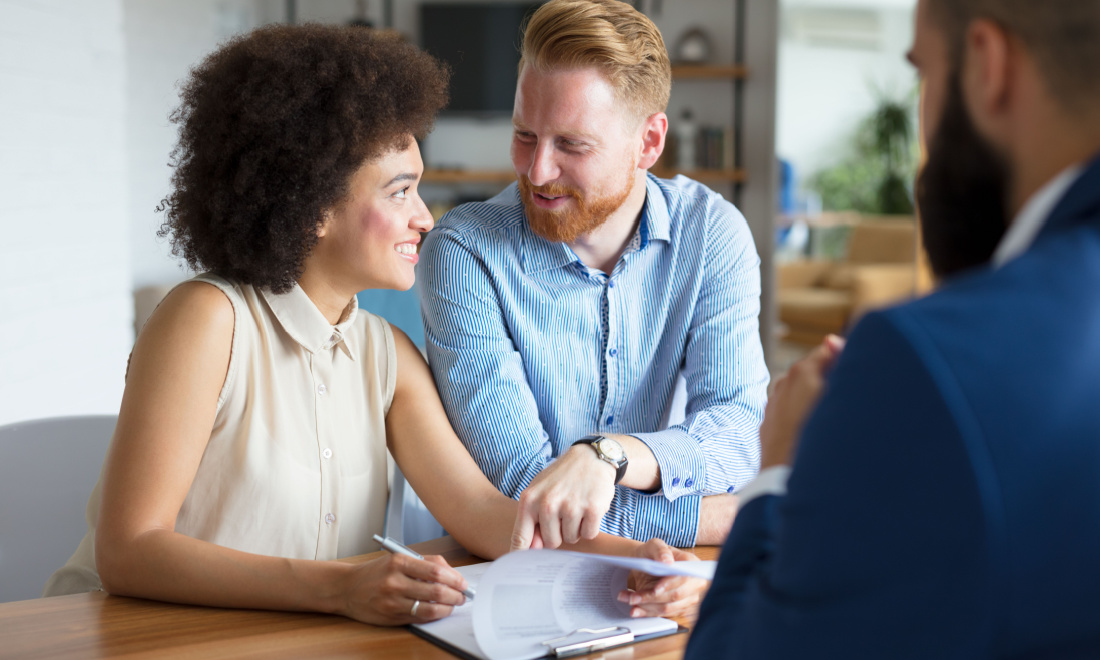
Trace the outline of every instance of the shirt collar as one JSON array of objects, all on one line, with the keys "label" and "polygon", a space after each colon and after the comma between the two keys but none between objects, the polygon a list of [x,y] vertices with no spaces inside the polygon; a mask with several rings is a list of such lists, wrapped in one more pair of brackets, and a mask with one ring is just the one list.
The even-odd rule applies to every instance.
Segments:
[{"label": "shirt collar", "polygon": [[1066,169],[1030,197],[1010,226],[996,249],[992,260],[994,267],[999,267],[1024,253],[1030,246],[1048,219],[1058,203],[1082,173],[1084,168],[1078,165]]},{"label": "shirt collar", "polygon": [[318,353],[339,346],[347,356],[353,360],[357,360],[357,352],[346,339],[346,333],[355,321],[358,313],[357,298],[353,296],[344,313],[344,320],[334,326],[328,321],[299,285],[295,284],[291,290],[278,295],[265,288],[261,292],[272,312],[283,328],[292,338],[310,353]]},{"label": "shirt collar", "polygon": [[[639,225],[627,250],[642,250],[653,240],[669,241],[670,233],[670,219],[667,204],[655,177],[647,172],[646,183],[646,197],[643,203]],[[566,243],[548,241],[531,230],[524,219],[525,244],[522,256],[524,271],[530,274],[565,267],[580,260]]]},{"label": "shirt collar", "polygon": [[655,176],[647,172],[646,181],[647,190],[646,201],[643,208],[643,222],[647,223],[649,240],[670,241],[670,214],[665,196]]}]

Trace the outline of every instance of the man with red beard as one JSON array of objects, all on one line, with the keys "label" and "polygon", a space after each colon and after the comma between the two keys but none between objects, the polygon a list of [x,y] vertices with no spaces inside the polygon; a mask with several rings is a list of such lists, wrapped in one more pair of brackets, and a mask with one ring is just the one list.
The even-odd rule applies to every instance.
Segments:
[{"label": "man with red beard", "polygon": [[[722,542],[736,510],[735,491],[754,477],[759,459],[758,433],[769,379],[758,334],[760,262],[744,217],[720,195],[685,177],[661,181],[648,173],[664,149],[672,71],[661,35],[651,21],[627,3],[610,0],[553,0],[537,10],[526,27],[513,118],[512,159],[519,181],[488,202],[464,205],[446,215],[424,243],[420,286],[429,360],[452,425],[484,472],[502,492],[521,500],[513,547],[556,546],[605,532],[642,540],[658,537],[680,547]],[[669,419],[679,374],[686,380],[687,417]]]},{"label": "man with red beard", "polygon": [[762,474],[742,491],[741,507],[688,647],[687,659],[914,658],[1100,658],[1100,257],[1100,0],[919,0],[911,60],[923,78],[922,124],[929,141],[928,162],[917,185],[925,244],[944,286],[925,299],[867,316],[852,332],[846,346],[831,340],[777,383],[761,429]]}]

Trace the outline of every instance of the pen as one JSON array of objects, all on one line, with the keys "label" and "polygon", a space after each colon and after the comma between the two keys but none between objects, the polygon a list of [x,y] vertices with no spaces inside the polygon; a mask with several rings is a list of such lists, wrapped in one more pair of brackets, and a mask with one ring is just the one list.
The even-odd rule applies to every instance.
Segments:
[{"label": "pen", "polygon": [[[416,559],[423,560],[423,556],[400,543],[388,537],[384,538],[376,534],[372,537],[382,545],[383,549],[395,554],[400,554],[411,557]],[[462,592],[470,602],[475,598],[476,594],[475,589],[468,587]]]}]

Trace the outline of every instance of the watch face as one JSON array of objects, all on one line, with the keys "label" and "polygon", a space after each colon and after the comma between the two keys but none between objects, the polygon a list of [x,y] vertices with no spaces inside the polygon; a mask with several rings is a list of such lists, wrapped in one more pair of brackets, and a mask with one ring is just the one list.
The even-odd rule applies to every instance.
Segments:
[{"label": "watch face", "polygon": [[600,452],[612,461],[619,462],[624,456],[624,452],[620,444],[612,439],[604,438],[595,443],[598,447]]}]

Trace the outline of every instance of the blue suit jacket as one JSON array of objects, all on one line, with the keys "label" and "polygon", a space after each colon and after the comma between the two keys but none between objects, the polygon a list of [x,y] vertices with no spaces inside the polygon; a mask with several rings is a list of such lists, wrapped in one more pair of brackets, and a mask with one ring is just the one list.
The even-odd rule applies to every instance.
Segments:
[{"label": "blue suit jacket", "polygon": [[687,658],[787,659],[826,658],[996,658],[1100,657],[1100,161],[1095,161],[1065,194],[1028,252],[999,269],[986,269],[963,276],[930,297],[868,317],[858,325],[830,377],[828,391],[806,425],[785,496],[758,497],[740,510],[688,646]]}]

